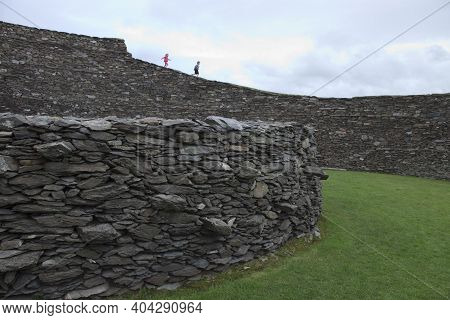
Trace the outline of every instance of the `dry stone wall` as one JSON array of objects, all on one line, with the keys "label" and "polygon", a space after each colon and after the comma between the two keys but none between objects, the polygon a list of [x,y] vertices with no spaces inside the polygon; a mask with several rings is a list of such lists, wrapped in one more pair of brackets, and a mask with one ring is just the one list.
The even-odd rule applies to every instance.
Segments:
[{"label": "dry stone wall", "polygon": [[135,59],[128,53],[123,40],[98,38],[32,28],[0,22],[0,112],[12,112],[22,114],[43,114],[61,116],[96,117],[117,116],[124,117],[203,118],[212,114],[241,120],[292,121],[312,125],[317,130],[316,135],[320,157],[321,166],[450,179],[448,158],[448,124],[450,105],[450,94],[441,94],[405,96],[358,97],[349,99],[325,98],[279,94],[193,77],[180,72]]},{"label": "dry stone wall", "polygon": [[31,295],[49,298],[82,298],[107,296],[145,287],[174,289],[182,283],[222,271],[234,264],[250,260],[273,251],[290,238],[318,234],[316,225],[321,209],[321,179],[327,178],[316,164],[316,143],[312,128],[292,123],[241,122],[219,117],[209,117],[205,120],[164,120],[153,118],[134,120],[117,118],[89,119],[20,115],[7,113],[0,116],[0,296],[4,298]]}]

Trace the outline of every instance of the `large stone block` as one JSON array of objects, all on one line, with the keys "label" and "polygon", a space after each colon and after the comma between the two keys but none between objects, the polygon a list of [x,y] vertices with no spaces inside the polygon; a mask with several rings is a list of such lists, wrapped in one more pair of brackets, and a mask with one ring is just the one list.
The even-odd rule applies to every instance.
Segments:
[{"label": "large stone block", "polygon": [[215,218],[202,218],[201,221],[203,222],[203,226],[205,229],[217,234],[226,236],[231,234],[232,230],[231,226],[229,225],[225,222],[219,219]]},{"label": "large stone block", "polygon": [[139,240],[147,241],[151,240],[161,232],[161,230],[158,226],[154,225],[150,225],[142,224],[130,230],[129,229],[130,234],[134,237]]},{"label": "large stone block", "polygon": [[124,185],[108,184],[109,185],[101,186],[92,189],[86,190],[81,191],[80,196],[85,199],[89,200],[100,201],[112,198],[128,190],[128,186]]},{"label": "large stone block", "polygon": [[86,242],[105,242],[113,240],[119,237],[120,233],[116,231],[116,230],[111,224],[103,223],[105,224],[100,224],[81,227],[77,228],[79,234],[82,239]]},{"label": "large stone block", "polygon": [[8,258],[0,259],[0,272],[16,271],[30,266],[36,265],[43,252],[44,251],[33,251],[35,252],[30,252],[12,256]]},{"label": "large stone block", "polygon": [[18,167],[18,165],[17,161],[13,158],[8,156],[0,155],[0,175],[8,171],[17,171]]},{"label": "large stone block", "polygon": [[52,142],[44,144],[36,145],[34,147],[35,150],[40,154],[49,159],[53,159],[61,157],[68,155],[73,152],[75,148],[70,142],[64,141],[58,141],[56,142]]},{"label": "large stone block", "polygon": [[24,188],[29,188],[29,189],[43,186],[48,184],[52,184],[55,180],[55,179],[47,175],[37,174],[23,174],[15,177],[9,180],[9,184],[14,186],[18,186]]},{"label": "large stone block", "polygon": [[179,196],[172,194],[159,194],[154,196],[151,199],[152,206],[158,209],[166,211],[181,211],[187,208],[187,203],[185,199]]},{"label": "large stone block", "polygon": [[46,171],[57,174],[68,174],[89,173],[106,172],[110,167],[106,164],[101,162],[93,163],[86,163],[76,164],[61,162],[47,162],[44,167]]}]

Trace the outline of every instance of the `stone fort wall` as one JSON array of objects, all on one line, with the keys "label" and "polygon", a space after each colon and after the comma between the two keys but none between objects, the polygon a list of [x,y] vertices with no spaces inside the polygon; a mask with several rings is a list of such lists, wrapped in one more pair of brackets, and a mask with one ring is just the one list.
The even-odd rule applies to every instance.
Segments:
[{"label": "stone fort wall", "polygon": [[117,116],[124,117],[202,118],[212,114],[244,120],[292,121],[315,126],[318,143],[319,161],[322,166],[358,170],[374,171],[446,179],[450,178],[448,159],[448,118],[450,94],[435,94],[429,95],[362,97],[348,99],[328,98],[279,94],[193,77],[180,72],[135,59],[128,53],[123,40],[90,37],[26,27],[0,22],[0,111],[24,114],[40,114],[64,116],[93,117]]},{"label": "stone fort wall", "polygon": [[211,116],[205,120],[164,120],[153,118],[134,120],[114,117],[87,119],[65,117],[31,116],[3,113],[0,117],[0,298],[33,295],[48,298],[73,298],[102,297],[142,288],[176,288],[182,283],[217,273],[237,263],[247,261],[271,252],[293,237],[313,236],[318,233],[316,225],[321,209],[321,179],[326,178],[316,163],[317,148],[312,128],[292,123],[243,122]]}]

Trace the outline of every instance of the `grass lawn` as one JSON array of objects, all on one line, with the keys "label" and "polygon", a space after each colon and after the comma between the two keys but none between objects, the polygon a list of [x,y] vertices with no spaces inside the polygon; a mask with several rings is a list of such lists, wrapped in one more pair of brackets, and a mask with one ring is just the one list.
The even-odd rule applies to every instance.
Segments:
[{"label": "grass lawn", "polygon": [[320,225],[323,239],[309,244],[301,240],[292,240],[266,261],[254,261],[246,265],[239,265],[211,280],[204,280],[170,292],[143,290],[124,297],[136,299],[448,299],[450,295],[450,182],[382,174],[338,171],[329,171],[330,178],[324,182],[324,213]]}]

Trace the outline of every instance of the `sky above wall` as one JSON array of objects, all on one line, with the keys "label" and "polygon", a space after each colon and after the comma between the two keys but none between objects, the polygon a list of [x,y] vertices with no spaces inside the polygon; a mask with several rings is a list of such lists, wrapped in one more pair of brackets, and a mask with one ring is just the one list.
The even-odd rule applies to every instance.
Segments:
[{"label": "sky above wall", "polygon": [[[444,0],[346,0],[334,1],[316,0],[312,1],[288,0],[267,1],[247,0],[191,0],[127,1],[119,0],[99,1],[1,0],[42,28],[101,37],[116,37],[124,39],[133,57],[162,65],[161,57],[169,52],[170,67],[188,73],[193,73],[193,68],[197,60],[201,61],[200,75],[207,79],[229,82],[274,92],[309,95],[322,85],[448,1]],[[324,97],[346,97],[370,95],[394,95],[440,93],[450,92],[450,4],[315,94]],[[29,26],[33,25],[0,3],[0,20]]]}]

